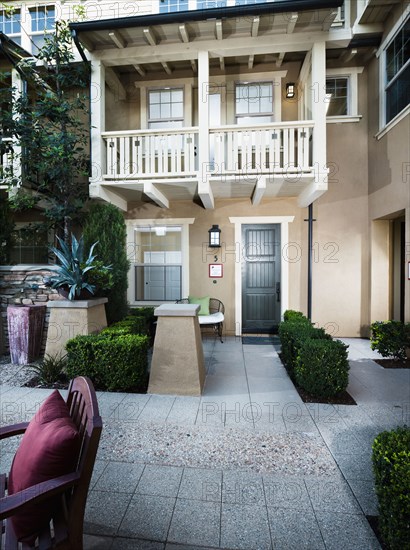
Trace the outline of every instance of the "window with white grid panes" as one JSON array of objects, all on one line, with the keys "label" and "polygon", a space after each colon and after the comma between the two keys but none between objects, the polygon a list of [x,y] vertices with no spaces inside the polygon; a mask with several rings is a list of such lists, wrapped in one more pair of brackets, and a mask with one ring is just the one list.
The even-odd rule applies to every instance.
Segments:
[{"label": "window with white grid panes", "polygon": [[148,95],[148,120],[149,128],[153,129],[158,128],[177,128],[183,126],[184,118],[184,94],[182,88],[165,88],[163,89],[159,89],[149,90]]},{"label": "window with white grid panes", "polygon": [[21,10],[17,9],[9,13],[5,10],[0,10],[0,32],[2,32],[12,39],[21,46]]},{"label": "window with white grid panes", "polygon": [[30,20],[30,30],[31,38],[35,46],[40,49],[44,44],[45,41],[44,34],[53,31],[55,27],[55,5],[47,5],[39,6],[38,5],[29,8]]},{"label": "window with white grid panes", "polygon": [[253,82],[249,83],[238,83],[235,87],[235,111],[237,124],[249,124],[270,123],[273,119],[273,84],[270,82]]},{"label": "window with white grid panes", "polygon": [[410,103],[410,17],[405,24],[401,27],[385,50],[385,64],[386,68],[385,75],[385,95],[386,105],[385,122],[387,123],[403,110]]},{"label": "window with white grid panes", "polygon": [[327,112],[327,116],[341,116],[350,114],[348,106],[349,104],[349,78],[347,77],[326,78],[326,92],[328,104]]},{"label": "window with white grid panes", "polygon": [[197,9],[206,9],[219,8],[223,8],[227,6],[227,0],[197,0]]},{"label": "window with white grid panes", "polygon": [[160,0],[160,13],[166,13],[182,11],[187,11],[189,6],[188,5],[188,0]]}]

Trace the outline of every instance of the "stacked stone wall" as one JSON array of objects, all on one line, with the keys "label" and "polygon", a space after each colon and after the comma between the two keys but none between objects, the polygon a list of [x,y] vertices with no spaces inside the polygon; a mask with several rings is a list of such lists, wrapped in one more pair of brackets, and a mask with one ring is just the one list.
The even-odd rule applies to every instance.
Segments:
[{"label": "stacked stone wall", "polygon": [[[43,268],[23,266],[2,266],[0,269],[0,299],[1,313],[0,336],[0,354],[8,353],[9,347],[8,341],[7,310],[7,305],[45,305],[48,301],[61,299],[56,290],[48,288],[44,285],[43,277],[51,274],[46,266]],[[46,342],[49,318],[49,311],[47,308],[45,323],[43,333],[41,351],[44,352]]]}]

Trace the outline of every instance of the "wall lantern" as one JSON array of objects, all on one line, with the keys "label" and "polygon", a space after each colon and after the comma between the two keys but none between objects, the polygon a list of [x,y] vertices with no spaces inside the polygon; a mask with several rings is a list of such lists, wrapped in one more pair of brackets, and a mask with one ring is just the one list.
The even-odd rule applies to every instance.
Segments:
[{"label": "wall lantern", "polygon": [[220,241],[221,235],[221,231],[218,225],[212,225],[211,229],[208,230],[209,236],[209,247],[212,248],[220,248],[221,244],[220,245],[221,239]]},{"label": "wall lantern", "polygon": [[295,97],[295,83],[287,83],[286,86],[286,98],[290,99]]}]

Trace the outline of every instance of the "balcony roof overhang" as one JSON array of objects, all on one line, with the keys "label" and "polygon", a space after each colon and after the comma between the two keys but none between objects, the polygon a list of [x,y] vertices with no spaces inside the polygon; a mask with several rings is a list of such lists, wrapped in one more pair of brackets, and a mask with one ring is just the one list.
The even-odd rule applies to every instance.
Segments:
[{"label": "balcony roof overhang", "polygon": [[343,5],[344,0],[278,0],[264,4],[255,4],[247,5],[184,11],[118,18],[107,19],[95,21],[77,22],[70,23],[70,28],[78,33],[114,29],[119,29],[141,27],[195,21],[200,21],[212,19],[243,18],[254,15],[275,14],[293,12],[319,10],[329,10],[333,8],[337,8]]},{"label": "balcony roof overhang", "polygon": [[[211,57],[220,58],[241,55],[259,55],[267,52],[276,54],[309,50],[315,40],[329,40],[329,29],[337,14],[337,8],[343,4],[343,0],[300,0],[294,1],[283,0],[267,3],[160,14],[155,14],[103,20],[71,23],[70,27],[77,44],[85,47],[95,59],[99,59],[107,66],[134,66],[139,73],[142,65],[151,61],[162,63],[185,60],[194,66],[198,51],[209,51]],[[338,36],[338,45],[342,41],[346,46],[352,35],[346,30],[346,36]]]}]

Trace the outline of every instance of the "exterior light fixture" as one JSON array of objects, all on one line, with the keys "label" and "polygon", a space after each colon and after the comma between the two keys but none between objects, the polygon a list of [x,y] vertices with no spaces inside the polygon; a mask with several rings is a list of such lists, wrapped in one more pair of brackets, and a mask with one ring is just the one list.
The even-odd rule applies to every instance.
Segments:
[{"label": "exterior light fixture", "polygon": [[220,248],[221,244],[220,245],[221,241],[220,239],[221,235],[221,231],[218,225],[212,225],[211,229],[208,230],[209,236],[209,247],[212,248]]},{"label": "exterior light fixture", "polygon": [[286,86],[286,98],[290,99],[295,97],[295,83],[287,83]]}]

